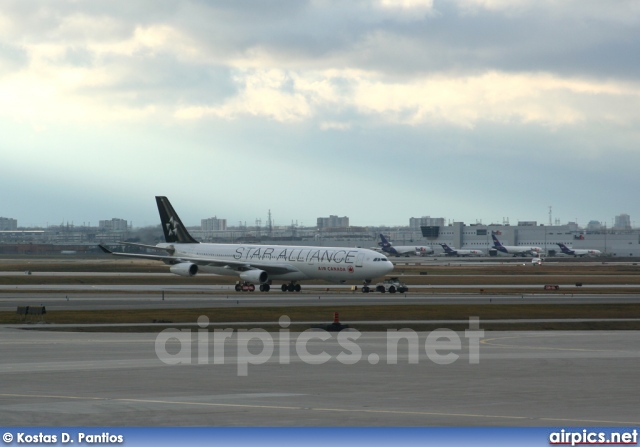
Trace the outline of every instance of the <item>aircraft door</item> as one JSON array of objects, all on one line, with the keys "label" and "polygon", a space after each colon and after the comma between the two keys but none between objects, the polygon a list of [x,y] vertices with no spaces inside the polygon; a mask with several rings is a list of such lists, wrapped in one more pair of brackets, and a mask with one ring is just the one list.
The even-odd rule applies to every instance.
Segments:
[{"label": "aircraft door", "polygon": [[356,267],[362,267],[363,265],[363,260],[365,255],[363,253],[359,253],[356,260]]}]

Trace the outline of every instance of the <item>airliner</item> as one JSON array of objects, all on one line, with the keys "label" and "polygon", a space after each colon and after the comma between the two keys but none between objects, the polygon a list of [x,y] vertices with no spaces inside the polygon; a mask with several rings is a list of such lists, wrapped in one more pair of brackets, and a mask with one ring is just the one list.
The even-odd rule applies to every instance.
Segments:
[{"label": "airliner", "polygon": [[434,251],[431,247],[425,246],[393,246],[392,243],[387,240],[383,234],[379,234],[381,241],[377,244],[381,247],[381,251],[390,255],[399,256],[407,256],[407,257],[411,255],[422,256],[433,253]]},{"label": "airliner", "polygon": [[502,245],[495,235],[491,235],[494,242],[494,249],[500,252],[507,254],[513,254],[513,256],[528,256],[536,254],[542,252],[542,248],[538,247],[516,246],[508,246]]},{"label": "airliner", "polygon": [[484,252],[480,250],[472,249],[457,249],[449,247],[445,242],[440,244],[444,250],[446,256],[457,256],[459,257],[462,256],[483,256]]},{"label": "airliner", "polygon": [[568,255],[573,255],[574,257],[591,256],[596,256],[601,255],[601,251],[593,249],[576,249],[568,248],[565,244],[561,243],[556,243],[560,248],[562,253]]},{"label": "airliner", "polygon": [[201,272],[238,277],[243,281],[236,284],[235,291],[255,291],[254,283],[258,283],[260,291],[269,292],[273,280],[289,281],[281,286],[281,291],[298,292],[302,289],[298,281],[317,279],[341,283],[357,281],[364,281],[363,292],[368,291],[368,285],[372,279],[383,276],[392,271],[394,266],[387,258],[375,251],[363,248],[226,244],[200,243],[191,236],[166,196],[155,196],[166,243],[151,245],[124,242],[120,244],[156,250],[161,254],[141,254],[113,252],[103,245],[98,245],[103,252],[114,255],[162,261],[170,266],[170,272],[177,275],[191,277]]}]

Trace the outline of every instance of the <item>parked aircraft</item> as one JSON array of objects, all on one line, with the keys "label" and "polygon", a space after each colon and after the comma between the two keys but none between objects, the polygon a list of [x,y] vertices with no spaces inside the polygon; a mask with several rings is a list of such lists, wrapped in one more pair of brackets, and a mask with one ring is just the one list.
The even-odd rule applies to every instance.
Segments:
[{"label": "parked aircraft", "polygon": [[462,256],[483,256],[484,252],[480,250],[472,249],[457,249],[449,247],[445,242],[440,244],[444,250],[446,256],[457,256],[459,257]]},{"label": "parked aircraft", "polygon": [[530,246],[531,247],[523,246],[506,246],[500,243],[500,242],[495,235],[491,235],[494,242],[494,246],[493,248],[500,252],[507,254],[513,254],[515,258],[515,256],[530,256],[542,252],[542,248]]},{"label": "parked aircraft", "polygon": [[411,256],[409,255],[424,256],[433,253],[434,251],[431,247],[427,246],[394,246],[387,240],[383,234],[379,234],[381,241],[377,244],[381,247],[381,251],[394,256]]},{"label": "parked aircraft", "polygon": [[236,291],[245,290],[255,291],[254,283],[258,283],[260,291],[269,292],[273,280],[289,281],[281,286],[282,291],[299,292],[301,288],[297,281],[319,279],[334,282],[345,282],[364,281],[366,286],[374,278],[383,276],[393,270],[393,264],[380,253],[368,249],[341,247],[326,247],[200,243],[191,236],[166,197],[157,195],[156,199],[166,243],[160,243],[154,246],[134,243],[121,243],[159,251],[161,254],[141,254],[113,252],[100,243],[99,247],[105,252],[114,255],[162,261],[169,265],[172,273],[183,276],[194,276],[200,272],[239,277],[244,282],[236,285]]},{"label": "parked aircraft", "polygon": [[601,251],[593,249],[573,249],[568,247],[562,243],[556,243],[560,248],[562,253],[568,255],[572,255],[575,257],[592,256],[596,256],[601,255]]}]

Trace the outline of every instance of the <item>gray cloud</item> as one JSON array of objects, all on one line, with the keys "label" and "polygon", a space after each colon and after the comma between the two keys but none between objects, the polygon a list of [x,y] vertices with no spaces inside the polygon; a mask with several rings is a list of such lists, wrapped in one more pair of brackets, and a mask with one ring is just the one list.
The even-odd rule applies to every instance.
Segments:
[{"label": "gray cloud", "polygon": [[[640,211],[630,200],[630,191],[637,190],[639,98],[637,57],[639,9],[634,2],[616,2],[615,8],[595,0],[561,2],[530,1],[508,2],[437,1],[416,8],[384,7],[374,2],[291,1],[272,2],[146,1],[123,4],[106,1],[79,2],[5,1],[0,8],[0,117],[3,143],[11,154],[5,163],[2,184],[24,181],[21,172],[29,167],[31,187],[0,213],[35,222],[38,210],[61,211],[57,218],[96,220],[115,216],[145,223],[149,210],[139,211],[155,194],[168,194],[193,222],[213,212],[234,222],[264,216],[270,206],[284,225],[294,218],[311,224],[318,215],[349,214],[354,224],[385,223],[405,224],[412,215],[428,214],[471,221],[477,218],[498,220],[507,215],[528,220],[543,220],[549,205],[580,221]],[[403,197],[402,212],[379,216],[374,205]],[[44,204],[37,191],[48,189],[47,201],[83,204],[76,210]],[[128,216],[102,207],[109,196]],[[202,209],[204,197],[215,197],[215,204]]]}]

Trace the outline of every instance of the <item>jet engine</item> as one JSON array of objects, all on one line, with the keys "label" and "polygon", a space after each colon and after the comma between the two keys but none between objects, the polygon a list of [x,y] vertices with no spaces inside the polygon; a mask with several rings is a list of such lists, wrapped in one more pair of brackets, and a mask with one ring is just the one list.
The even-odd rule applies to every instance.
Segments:
[{"label": "jet engine", "polygon": [[249,270],[241,273],[240,278],[244,281],[252,283],[258,283],[262,284],[268,282],[268,272],[261,270],[255,269],[253,270]]},{"label": "jet engine", "polygon": [[198,271],[198,265],[191,263],[183,262],[170,267],[170,272],[177,275],[183,276],[187,276],[191,277],[196,275]]}]

